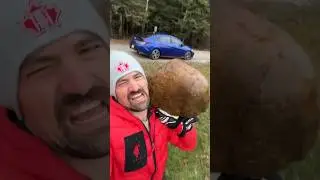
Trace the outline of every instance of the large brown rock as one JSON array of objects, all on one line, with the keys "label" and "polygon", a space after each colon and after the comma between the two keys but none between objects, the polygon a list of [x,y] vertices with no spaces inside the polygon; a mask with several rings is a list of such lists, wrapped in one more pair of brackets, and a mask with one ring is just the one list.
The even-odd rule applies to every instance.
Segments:
[{"label": "large brown rock", "polygon": [[319,115],[316,100],[317,95],[314,84],[315,77],[312,65],[307,55],[291,36],[273,24],[253,14],[247,10],[226,0],[215,0],[212,5],[213,21],[212,35],[214,43],[211,65],[212,83],[215,102],[215,108],[212,114],[212,130],[214,135],[211,139],[211,163],[212,171],[235,173],[260,176],[269,174],[287,167],[293,161],[302,160],[314,144],[317,134]]},{"label": "large brown rock", "polygon": [[209,97],[209,85],[207,80],[201,72],[186,63],[181,60],[171,60],[160,68],[157,72],[150,73],[149,78],[149,85],[151,101],[152,104],[161,108],[169,113],[173,115],[189,117],[196,116],[205,111],[208,107],[210,98]]}]

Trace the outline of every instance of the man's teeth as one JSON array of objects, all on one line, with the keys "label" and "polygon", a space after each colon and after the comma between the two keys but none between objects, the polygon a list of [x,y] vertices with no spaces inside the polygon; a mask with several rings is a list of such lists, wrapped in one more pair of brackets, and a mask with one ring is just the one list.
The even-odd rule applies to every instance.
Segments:
[{"label": "man's teeth", "polygon": [[101,102],[97,100],[98,101],[93,101],[89,103],[84,103],[80,105],[78,105],[80,106],[71,112],[72,116],[76,116],[80,115],[80,114],[90,110],[100,105],[101,103]]},{"label": "man's teeth", "polygon": [[135,99],[140,97],[141,95],[142,97],[142,93],[138,93],[138,94],[132,96],[132,99]]}]

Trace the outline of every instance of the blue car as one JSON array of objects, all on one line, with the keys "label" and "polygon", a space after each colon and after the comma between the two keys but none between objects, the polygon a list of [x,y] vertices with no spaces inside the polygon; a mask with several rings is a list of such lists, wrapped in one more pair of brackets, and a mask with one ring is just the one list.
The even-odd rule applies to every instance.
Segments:
[{"label": "blue car", "polygon": [[179,39],[171,35],[156,33],[158,34],[141,35],[137,35],[133,36],[130,42],[130,48],[136,50],[138,54],[144,55],[149,57],[154,60],[161,58],[159,57],[174,58],[182,58],[186,60],[189,60],[193,58],[194,54],[194,53],[191,47],[184,45],[184,43]]}]

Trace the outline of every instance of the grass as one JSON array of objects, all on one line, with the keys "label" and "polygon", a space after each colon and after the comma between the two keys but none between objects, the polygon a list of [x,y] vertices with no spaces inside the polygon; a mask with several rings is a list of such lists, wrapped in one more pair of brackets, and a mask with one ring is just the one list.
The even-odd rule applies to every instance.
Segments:
[{"label": "grass", "polygon": [[[210,112],[208,107],[206,112],[202,113],[199,117],[200,121],[198,122],[196,126],[198,133],[198,144],[196,150],[193,152],[184,152],[178,149],[173,146],[170,146],[169,151],[169,157],[167,163],[166,174],[167,180],[193,180],[197,179],[202,180],[209,180],[210,172]],[[147,74],[155,71],[164,63],[157,61],[152,61],[148,62],[142,62],[142,66],[143,66]],[[191,65],[201,71],[207,78],[209,81],[210,68],[207,64],[193,63]]]}]

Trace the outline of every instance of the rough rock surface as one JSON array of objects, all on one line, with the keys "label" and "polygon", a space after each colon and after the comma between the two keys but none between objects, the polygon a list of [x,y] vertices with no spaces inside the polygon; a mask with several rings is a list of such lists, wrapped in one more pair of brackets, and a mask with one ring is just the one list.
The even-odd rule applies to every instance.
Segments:
[{"label": "rough rock surface", "polygon": [[173,115],[185,116],[186,117],[196,116],[203,112],[207,109],[210,100],[209,95],[209,85],[208,81],[201,72],[186,63],[181,60],[171,60],[160,68],[157,72],[151,73],[149,76],[149,85],[151,101],[152,104],[161,108],[169,113]]}]

